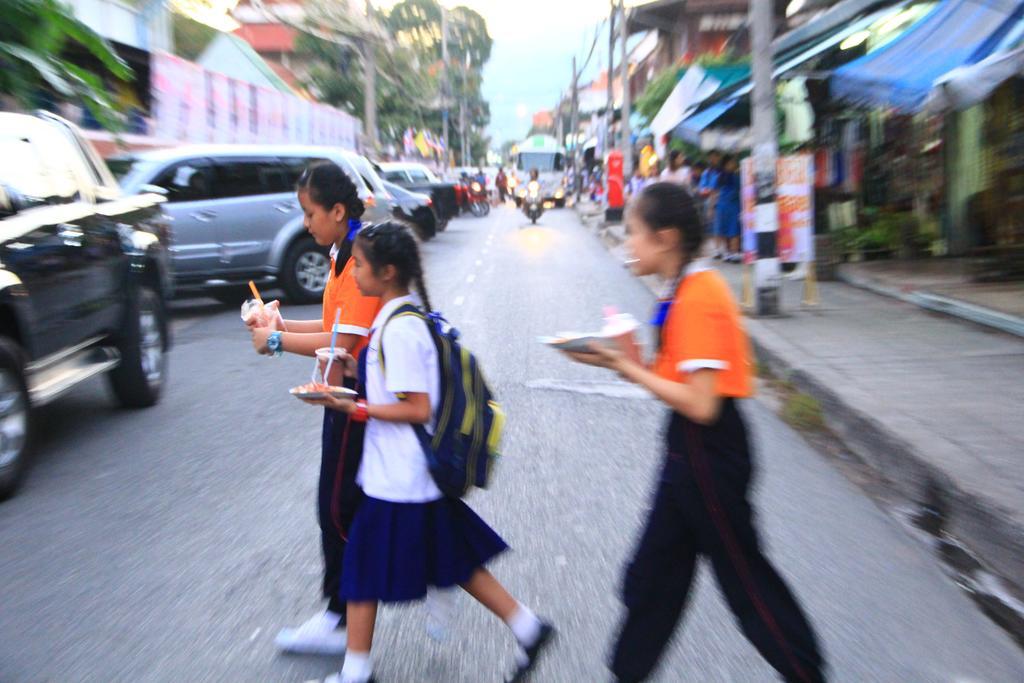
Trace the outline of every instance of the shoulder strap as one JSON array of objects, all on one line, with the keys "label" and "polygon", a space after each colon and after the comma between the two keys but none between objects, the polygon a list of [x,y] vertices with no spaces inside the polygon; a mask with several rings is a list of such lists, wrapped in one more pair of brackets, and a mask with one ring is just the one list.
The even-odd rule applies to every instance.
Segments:
[{"label": "shoulder strap", "polygon": [[410,303],[406,303],[395,310],[385,321],[381,328],[380,341],[378,351],[378,358],[382,374],[385,374],[384,335],[387,324],[392,320],[401,317],[405,317],[409,316],[416,317],[426,320],[426,318],[418,307]]}]

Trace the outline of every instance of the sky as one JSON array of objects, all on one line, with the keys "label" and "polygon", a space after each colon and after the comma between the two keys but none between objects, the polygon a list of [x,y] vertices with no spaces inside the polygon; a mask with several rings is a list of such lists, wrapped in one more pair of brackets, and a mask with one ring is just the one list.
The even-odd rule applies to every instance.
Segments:
[{"label": "sky", "polygon": [[[447,7],[466,6],[483,15],[494,43],[491,58],[484,69],[483,94],[490,104],[491,122],[488,131],[496,148],[506,141],[523,139],[529,130],[533,112],[554,108],[561,93],[569,88],[572,77],[572,56],[583,62],[594,38],[595,30],[609,12],[609,0],[465,0],[443,2]],[[605,24],[588,69],[583,72],[582,82],[590,81],[607,63],[608,38]],[[395,2],[384,0],[375,4],[385,7]]]}]

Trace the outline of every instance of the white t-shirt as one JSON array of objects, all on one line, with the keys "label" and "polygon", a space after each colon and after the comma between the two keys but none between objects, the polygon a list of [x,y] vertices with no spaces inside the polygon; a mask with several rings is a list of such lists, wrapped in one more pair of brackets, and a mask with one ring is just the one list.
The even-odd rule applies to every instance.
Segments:
[{"label": "white t-shirt", "polygon": [[664,169],[661,173],[660,177],[660,181],[673,182],[686,186],[689,186],[690,182],[691,171],[689,167],[683,166],[674,171],[669,168]]},{"label": "white t-shirt", "polygon": [[[367,402],[371,405],[399,403],[398,393],[429,393],[433,414],[437,412],[440,399],[440,382],[437,351],[425,322],[420,318],[409,316],[400,317],[385,323],[393,312],[406,303],[418,303],[411,295],[390,301],[382,307],[373,324],[373,330],[367,350]],[[412,425],[385,421],[371,418],[367,424],[362,462],[356,479],[368,496],[392,502],[419,503],[440,499],[442,495],[430,474],[425,454]],[[381,369],[379,358],[382,330],[385,361],[385,373]],[[432,433],[433,425],[427,424],[427,431]]]}]

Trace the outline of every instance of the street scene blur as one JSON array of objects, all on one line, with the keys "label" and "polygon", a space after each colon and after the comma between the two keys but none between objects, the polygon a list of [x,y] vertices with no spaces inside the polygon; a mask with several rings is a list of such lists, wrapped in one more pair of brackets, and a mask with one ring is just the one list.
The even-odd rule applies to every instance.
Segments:
[{"label": "street scene blur", "polygon": [[425,682],[854,682],[1017,683],[1024,675],[1024,0],[0,0],[0,618],[0,681]]}]

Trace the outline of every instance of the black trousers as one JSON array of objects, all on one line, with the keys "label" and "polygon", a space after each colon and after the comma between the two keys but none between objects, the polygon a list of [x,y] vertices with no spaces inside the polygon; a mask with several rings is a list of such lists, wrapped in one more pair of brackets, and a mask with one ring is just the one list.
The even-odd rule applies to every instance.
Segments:
[{"label": "black trousers", "polygon": [[725,401],[719,422],[711,427],[700,426],[674,414],[668,432],[668,452],[645,528],[626,573],[622,592],[627,613],[613,651],[612,670],[621,683],[643,681],[654,668],[685,609],[699,555],[709,559],[719,585],[745,636],[786,681],[817,683],[825,680],[824,664],[814,631],[787,585],[761,551],[748,494],[752,470],[744,423],[733,400]]},{"label": "black trousers", "polygon": [[365,424],[349,421],[348,415],[325,408],[323,422],[321,467],[319,481],[318,512],[324,563],[323,595],[328,601],[328,610],[342,615],[342,624],[345,620],[346,604],[339,597],[342,568],[347,540],[347,532],[362,496],[361,490],[355,480],[362,454]]}]

